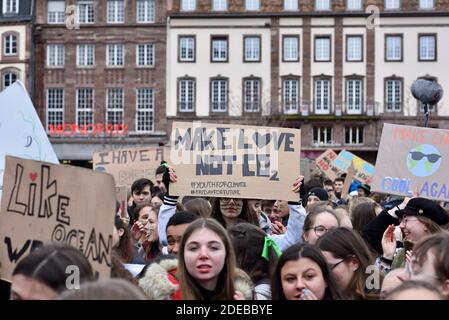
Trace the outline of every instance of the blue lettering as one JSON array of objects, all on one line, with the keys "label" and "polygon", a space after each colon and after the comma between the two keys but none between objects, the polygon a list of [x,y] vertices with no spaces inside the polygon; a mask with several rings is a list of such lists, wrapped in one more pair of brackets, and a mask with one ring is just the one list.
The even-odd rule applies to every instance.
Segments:
[{"label": "blue lettering", "polygon": [[441,189],[438,195],[438,198],[442,198],[441,196],[443,195],[443,198],[448,199],[449,198],[449,194],[447,194],[446,188],[446,184],[443,184]]},{"label": "blue lettering", "polygon": [[419,193],[421,196],[425,196],[423,195],[428,196],[429,194],[429,189],[428,182],[425,182],[421,189],[420,193]]},{"label": "blue lettering", "polygon": [[389,191],[390,189],[389,187],[385,185],[386,182],[390,182],[391,184],[392,178],[390,177],[386,177],[382,180],[381,184],[381,188],[386,191]]},{"label": "blue lettering", "polygon": [[433,182],[430,188],[430,193],[432,197],[436,197],[437,195],[437,193],[438,183],[434,182],[434,184]]}]

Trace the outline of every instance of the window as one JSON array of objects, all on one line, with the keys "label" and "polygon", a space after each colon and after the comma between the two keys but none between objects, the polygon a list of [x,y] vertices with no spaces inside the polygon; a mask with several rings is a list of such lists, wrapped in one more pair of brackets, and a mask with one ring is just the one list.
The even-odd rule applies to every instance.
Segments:
[{"label": "window", "polygon": [[284,0],[284,10],[288,11],[293,10],[298,10],[298,0]]},{"label": "window", "polygon": [[18,44],[17,40],[17,36],[12,34],[9,34],[5,35],[3,39],[4,39],[3,44],[4,52],[3,50],[4,55],[15,55],[18,53],[17,48],[17,44]]},{"label": "window", "polygon": [[261,58],[260,50],[261,52],[260,36],[245,36],[244,39],[244,62],[260,62]]},{"label": "window", "polygon": [[155,0],[137,0],[137,22],[140,23],[154,23],[155,21]]},{"label": "window", "polygon": [[17,74],[13,72],[9,72],[4,74],[3,73],[2,82],[2,89],[5,89],[14,83],[17,79]]},{"label": "window", "polygon": [[419,35],[419,61],[436,61],[436,35]]},{"label": "window", "polygon": [[107,22],[110,23],[123,23],[124,21],[124,1],[122,0],[108,0],[107,3]]},{"label": "window", "polygon": [[213,79],[211,82],[211,108],[212,112],[226,112],[227,110],[228,83],[227,79]]},{"label": "window", "polygon": [[314,127],[313,130],[313,142],[314,144],[323,145],[331,145],[332,143],[332,128],[330,127]]},{"label": "window", "polygon": [[195,60],[195,37],[191,36],[183,36],[179,37],[179,61],[182,62],[194,62]]},{"label": "window", "polygon": [[284,36],[283,39],[283,61],[291,61],[295,62],[299,61],[299,37],[297,36]]},{"label": "window", "polygon": [[137,97],[136,98],[136,132],[150,132],[154,130],[154,90],[150,88],[139,88],[136,93]]},{"label": "window", "polygon": [[386,82],[386,111],[393,112],[399,112],[401,111],[402,99],[402,81],[399,79],[387,79]]},{"label": "window", "polygon": [[385,0],[385,9],[388,10],[395,10],[400,9],[400,0]]},{"label": "window", "polygon": [[8,14],[18,14],[19,12],[19,0],[3,0],[3,14],[7,15]]},{"label": "window", "polygon": [[350,11],[355,11],[362,10],[362,0],[347,0],[347,10]]},{"label": "window", "polygon": [[49,129],[51,124],[53,127],[62,126],[64,121],[64,89],[60,88],[48,88],[47,91],[47,129]]},{"label": "window", "polygon": [[213,0],[212,10],[217,11],[226,11],[227,9],[227,0]]},{"label": "window", "polygon": [[61,24],[65,22],[65,2],[63,1],[48,1],[48,23],[51,24]]},{"label": "window", "polygon": [[94,122],[93,116],[94,118],[94,89],[90,88],[82,88],[76,90],[76,106],[77,114],[76,112],[77,124],[79,126],[83,126],[92,125]]},{"label": "window", "polygon": [[218,37],[219,36],[215,37],[212,37],[211,44],[211,61],[216,62],[227,62],[228,60],[228,39],[226,36],[222,36]]},{"label": "window", "polygon": [[329,0],[315,0],[315,10],[330,10],[331,8],[331,1]]},{"label": "window", "polygon": [[289,114],[294,114],[298,113],[299,105],[299,80],[295,79],[284,79],[282,86],[282,94],[283,100],[282,98],[284,113]]},{"label": "window", "polygon": [[94,2],[92,1],[78,1],[78,15],[79,23],[86,24],[90,23],[94,23],[95,18],[94,17]]},{"label": "window", "polygon": [[243,91],[244,99],[243,103],[244,105],[244,111],[247,112],[259,112],[260,100],[260,91],[261,87],[259,79],[248,79],[244,80],[244,93]]},{"label": "window", "polygon": [[361,114],[362,110],[363,92],[363,81],[359,79],[347,79],[346,82],[346,110],[348,114]]},{"label": "window", "polygon": [[419,0],[419,9],[434,9],[434,0]]},{"label": "window", "polygon": [[118,125],[123,124],[124,114],[124,103],[123,88],[108,88],[107,91],[107,107],[106,120],[107,124]]},{"label": "window", "polygon": [[327,62],[331,61],[331,50],[330,45],[331,47],[330,41],[330,37],[326,36],[327,37],[315,37],[315,61],[320,62]]},{"label": "window", "polygon": [[196,8],[196,0],[181,0],[181,10],[184,11],[194,11]]},{"label": "window", "polygon": [[363,61],[363,37],[361,36],[347,36],[346,39],[346,60],[349,62],[358,61]]},{"label": "window", "polygon": [[77,45],[77,66],[81,67],[94,66],[95,62],[95,45],[91,44],[86,44],[82,45]]},{"label": "window", "polygon": [[107,45],[107,66],[123,66],[124,64],[124,46],[121,44],[110,44],[112,45]]},{"label": "window", "polygon": [[400,35],[386,35],[386,61],[402,61],[402,36]]},{"label": "window", "polygon": [[364,141],[364,127],[360,126],[356,126],[352,127],[345,127],[345,144],[350,145],[363,145]]},{"label": "window", "polygon": [[137,53],[136,57],[137,59],[137,63],[136,61],[137,66],[154,66],[154,48],[153,44],[138,44],[137,47]]},{"label": "window", "polygon": [[324,79],[316,79],[314,82],[314,103],[315,113],[318,114],[328,114],[330,110],[330,80]]},{"label": "window", "polygon": [[246,10],[259,10],[260,8],[260,0],[245,0],[245,6]]},{"label": "window", "polygon": [[50,45],[47,45],[47,66],[56,67],[60,67],[64,66],[64,45],[62,44],[54,44]]},{"label": "window", "polygon": [[178,99],[179,111],[182,112],[194,112],[195,108],[195,80],[193,79],[180,79],[178,85]]}]

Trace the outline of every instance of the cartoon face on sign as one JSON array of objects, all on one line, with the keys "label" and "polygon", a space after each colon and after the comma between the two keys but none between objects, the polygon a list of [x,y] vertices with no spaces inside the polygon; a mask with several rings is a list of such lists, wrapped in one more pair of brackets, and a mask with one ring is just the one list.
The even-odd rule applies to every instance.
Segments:
[{"label": "cartoon face on sign", "polygon": [[424,177],[429,176],[433,174],[439,169],[441,162],[442,157],[438,149],[432,145],[428,144],[423,144],[417,146],[408,152],[407,157],[406,161],[408,170],[415,176]]}]

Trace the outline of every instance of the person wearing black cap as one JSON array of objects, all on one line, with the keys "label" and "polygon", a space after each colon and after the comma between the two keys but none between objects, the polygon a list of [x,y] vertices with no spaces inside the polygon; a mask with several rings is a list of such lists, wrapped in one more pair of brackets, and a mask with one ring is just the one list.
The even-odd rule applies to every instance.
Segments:
[{"label": "person wearing black cap", "polygon": [[440,227],[448,223],[449,223],[449,215],[443,208],[433,201],[425,198],[413,198],[407,204],[405,208],[396,212],[400,222],[400,227],[404,235],[404,240],[416,242],[428,235],[440,232],[444,229]]},{"label": "person wearing black cap", "polygon": [[[412,245],[423,238],[428,235],[434,234],[444,231],[441,227],[449,222],[449,215],[443,208],[433,201],[425,198],[416,197],[409,200],[403,208],[398,208],[391,213],[392,210],[380,212],[384,216],[379,219],[380,215],[367,225],[364,231],[365,232],[374,230],[373,225],[379,228],[381,224],[387,221],[385,215],[392,217],[392,213],[397,217],[395,221],[386,226],[381,240],[382,254],[380,259],[384,268],[387,272],[389,266],[394,268],[402,266],[405,262],[405,250],[409,250],[412,248],[397,249],[396,237],[394,233],[395,226],[399,221],[399,226],[403,234],[404,246],[408,244]],[[371,243],[376,250],[376,247]]]},{"label": "person wearing black cap", "polygon": [[360,197],[367,197],[369,196],[371,192],[370,191],[370,186],[365,184],[360,184],[357,189],[358,195]]},{"label": "person wearing black cap", "polygon": [[317,202],[322,201],[328,201],[329,197],[327,191],[322,188],[318,187],[314,187],[308,192],[307,199],[307,205],[310,205]]}]

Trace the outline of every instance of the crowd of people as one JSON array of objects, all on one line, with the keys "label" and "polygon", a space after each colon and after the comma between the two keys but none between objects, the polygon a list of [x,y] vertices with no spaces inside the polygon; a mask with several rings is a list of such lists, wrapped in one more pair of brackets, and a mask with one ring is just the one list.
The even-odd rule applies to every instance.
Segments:
[{"label": "crowd of people", "polygon": [[[127,211],[122,213],[119,204],[114,215],[113,249],[111,279],[96,280],[90,263],[78,250],[62,244],[48,244],[36,249],[18,263],[13,273],[10,294],[10,299],[45,299],[216,300],[351,300],[384,299],[390,300],[419,299],[443,300],[449,298],[449,214],[442,203],[423,198],[416,194],[411,198],[371,193],[369,186],[360,185],[346,197],[342,196],[345,177],[339,177],[333,181],[317,176],[307,181],[301,176],[292,181],[291,190],[299,195],[296,201],[225,198],[178,197],[170,194],[170,186],[178,182],[176,169],[163,162],[155,174],[154,182],[148,179],[139,179],[132,184]],[[76,289],[67,287],[67,266],[78,266],[80,285]],[[144,266],[135,274],[129,271],[132,265]]]}]

